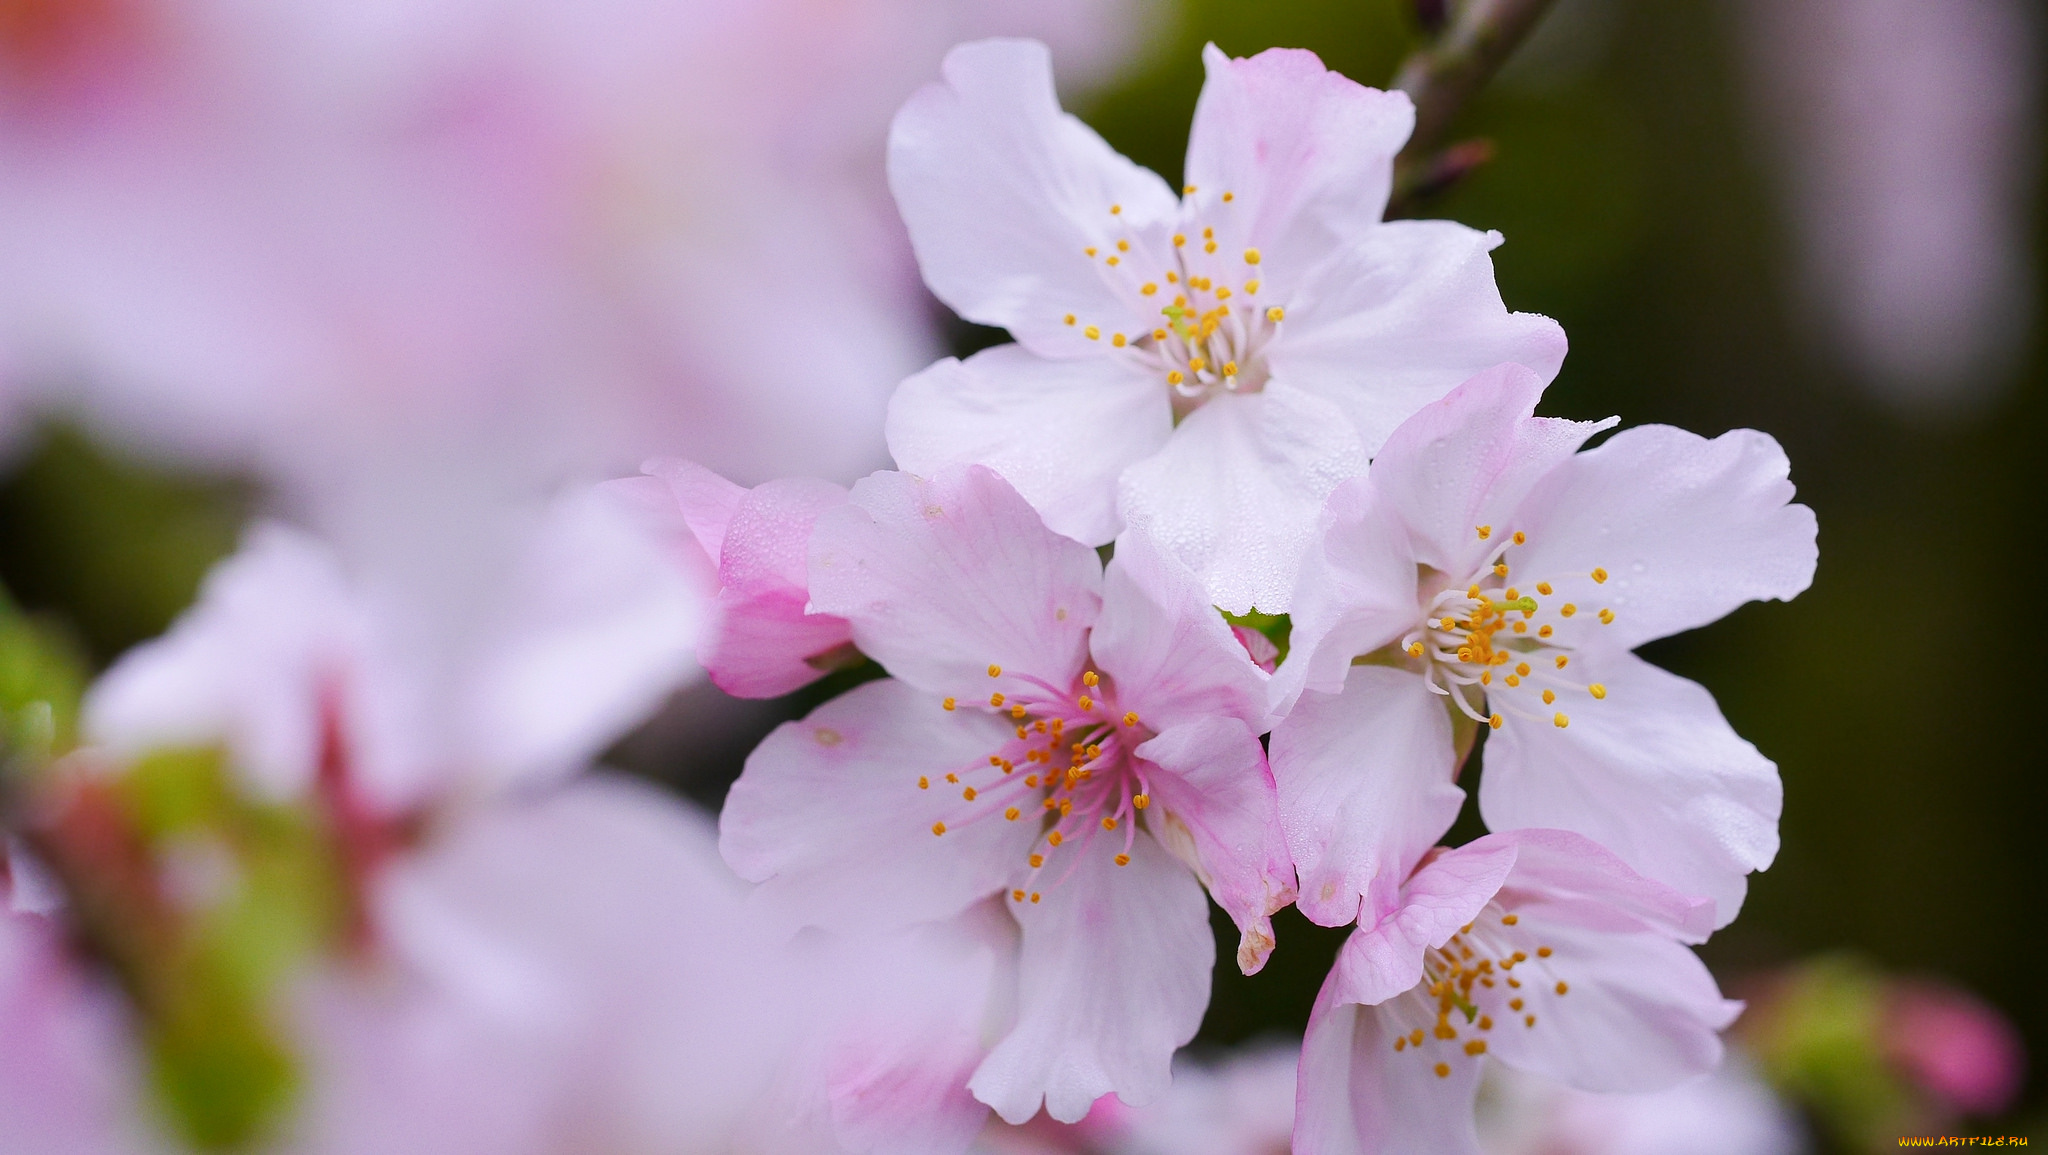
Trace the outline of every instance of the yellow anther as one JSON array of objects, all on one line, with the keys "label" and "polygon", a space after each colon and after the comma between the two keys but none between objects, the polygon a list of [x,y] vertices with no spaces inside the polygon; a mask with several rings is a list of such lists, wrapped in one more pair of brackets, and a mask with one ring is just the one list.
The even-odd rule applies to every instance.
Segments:
[{"label": "yellow anther", "polygon": [[1555,985],[1555,993],[1561,996],[1568,993],[1568,984],[1561,980]]},{"label": "yellow anther", "polygon": [[1511,913],[1502,916],[1501,921],[1503,925],[1513,926],[1517,924],[1519,920],[1519,916]]},{"label": "yellow anther", "polygon": [[1521,680],[1518,675],[1510,674],[1505,677],[1506,684],[1511,688],[1519,686]]},{"label": "yellow anther", "polygon": [[1566,728],[1570,722],[1566,714],[1560,712],[1554,715],[1553,721],[1555,726],[1560,729]]},{"label": "yellow anther", "polygon": [[1127,866],[1130,861],[1130,856],[1125,853],[1118,853],[1113,860],[1117,866]]},{"label": "yellow anther", "polygon": [[1126,712],[1123,716],[1123,723],[1127,726],[1136,726],[1139,721],[1139,715],[1135,712]]},{"label": "yellow anther", "polygon": [[1015,728],[1015,735],[1019,740],[1023,740],[1027,738],[1029,733],[1029,728],[1025,726],[1020,725]]},{"label": "yellow anther", "polygon": [[1550,596],[1553,592],[1553,587],[1547,582],[1539,582],[1536,588],[1538,593],[1543,596]]},{"label": "yellow anther", "polygon": [[1575,604],[1567,603],[1559,610],[1561,616],[1568,618],[1573,616],[1577,611]]},{"label": "yellow anther", "polygon": [[[1568,657],[1565,655],[1558,655],[1554,662],[1557,669],[1564,669],[1568,664]],[[1545,626],[1545,631],[1549,628]]]},{"label": "yellow anther", "polygon": [[992,678],[999,677],[1003,671],[1000,665],[992,664],[987,668],[987,675]]},{"label": "yellow anther", "polygon": [[1552,626],[1546,624],[1539,627],[1537,631],[1539,638],[1547,638],[1551,637],[1554,631]]},{"label": "yellow anther", "polygon": [[1059,830],[1053,830],[1048,836],[1048,845],[1055,847],[1059,846],[1063,840],[1063,835]]},{"label": "yellow anther", "polygon": [[1018,819],[1021,812],[1019,808],[1013,806],[1006,809],[1004,813],[1006,820],[1014,821]]},{"label": "yellow anther", "polygon": [[1510,1009],[1518,1012],[1522,1010],[1525,1004],[1523,999],[1518,997],[1510,1000],[1508,1004]]},{"label": "yellow anther", "polygon": [[991,695],[990,702],[990,706],[1000,708],[1006,699],[1002,693],[998,692]]},{"label": "yellow anther", "polygon": [[1532,1029],[1536,1022],[1536,1015],[1530,1014],[1525,1016],[1525,1027]]},{"label": "yellow anther", "polygon": [[1226,361],[1223,367],[1222,372],[1225,377],[1235,377],[1238,373],[1238,367],[1235,361]]},{"label": "yellow anther", "polygon": [[1539,946],[1537,953],[1539,958],[1548,958],[1553,954],[1552,948],[1545,946]]},{"label": "yellow anther", "polygon": [[1086,695],[1082,695],[1078,700],[1078,708],[1085,712],[1093,709],[1094,703],[1093,699]]},{"label": "yellow anther", "polygon": [[1098,251],[1096,247],[1090,246],[1084,249],[1085,254],[1091,258],[1097,255]]},{"label": "yellow anther", "polygon": [[[1184,246],[1187,239],[1184,234],[1175,234],[1171,242],[1177,247]],[[1172,277],[1169,273],[1169,281]]]},{"label": "yellow anther", "polygon": [[920,776],[918,780],[918,787],[921,789],[929,789],[930,784],[928,776]]},{"label": "yellow anther", "polygon": [[1077,319],[1075,315],[1070,313],[1065,315],[1064,319],[1064,323],[1069,326],[1073,326],[1077,323]]},{"label": "yellow anther", "polygon": [[1123,347],[1127,344],[1127,339],[1125,335],[1121,333],[1115,333],[1112,337],[1112,345],[1119,348]]},{"label": "yellow anther", "polygon": [[1476,584],[1467,587],[1466,596],[1471,599],[1478,599],[1481,593],[1480,587]]},{"label": "yellow anther", "polygon": [[[1477,1024],[1481,1030],[1491,1030],[1493,1025],[1491,1018],[1486,1016],[1481,1016],[1478,1020]],[[1486,985],[1491,986],[1490,980],[1482,980]]]},{"label": "yellow anther", "polygon": [[1030,896],[1030,902],[1036,904],[1040,902],[1042,895],[1038,892],[1032,892]]},{"label": "yellow anther", "polygon": [[1614,620],[1615,616],[1611,608],[1603,608],[1598,615],[1600,621],[1604,624],[1611,624]]},{"label": "yellow anther", "polygon": [[1596,567],[1590,575],[1596,583],[1604,584],[1608,579],[1608,573],[1602,568]]},{"label": "yellow anther", "polygon": [[1434,1065],[1434,1071],[1439,1078],[1447,1078],[1450,1073],[1450,1066],[1446,1063],[1440,1062]]},{"label": "yellow anther", "polygon": [[1034,869],[1042,867],[1045,860],[1042,854],[1034,853],[1028,856],[1029,865]]},{"label": "yellow anther", "polygon": [[[1226,203],[1231,202],[1234,198],[1234,192],[1227,191],[1222,194],[1222,200]],[[1206,235],[1207,230],[1205,230]]]},{"label": "yellow anther", "polygon": [[1458,657],[1460,662],[1469,663],[1474,660],[1474,651],[1468,648],[1458,650]]},{"label": "yellow anther", "polygon": [[1214,295],[1217,300],[1221,301],[1229,299],[1231,295],[1231,291],[1227,286],[1219,287],[1214,290]]},{"label": "yellow anther", "polygon": [[1509,567],[1505,562],[1495,564],[1492,568],[1494,574],[1498,577],[1506,577],[1509,571]]},{"label": "yellow anther", "polygon": [[1164,329],[1155,329],[1152,335],[1155,341],[1165,341],[1168,335],[1168,331]]},{"label": "yellow anther", "polygon": [[1524,621],[1516,621],[1512,623],[1512,632],[1518,634],[1522,634],[1527,632],[1527,623]]},{"label": "yellow anther", "polygon": [[1423,656],[1425,650],[1421,642],[1413,642],[1406,649],[1407,654],[1412,658],[1419,658]]},{"label": "yellow anther", "polygon": [[1517,962],[1525,962],[1528,957],[1525,952],[1517,951],[1512,954],[1513,961]]},{"label": "yellow anther", "polygon": [[1114,267],[1120,264],[1120,256],[1112,255],[1107,258],[1106,263],[1109,267]]},{"label": "yellow anther", "polygon": [[1141,286],[1141,294],[1149,296],[1157,293],[1157,283],[1148,282]]},{"label": "yellow anther", "polygon": [[967,801],[974,801],[977,795],[975,788],[968,786],[963,789],[963,799]]},{"label": "yellow anther", "polygon": [[1284,310],[1280,307],[1276,306],[1268,309],[1266,314],[1268,321],[1277,323],[1283,321],[1284,317]]},{"label": "yellow anther", "polygon": [[934,823],[931,829],[935,836],[942,836],[946,831],[946,825],[943,821]]},{"label": "yellow anther", "polygon": [[1025,898],[1025,891],[1018,889],[1012,891],[1013,900],[1022,903]]},{"label": "yellow anther", "polygon": [[1492,676],[1490,670],[1481,674],[1480,683],[1483,685],[1491,685]]},{"label": "yellow anther", "polygon": [[946,697],[942,703],[942,708],[947,711],[954,711],[957,707],[957,700],[952,697]]},{"label": "yellow anther", "polygon": [[1604,684],[1598,683],[1593,683],[1588,686],[1589,693],[1597,700],[1603,700],[1608,695]]},{"label": "yellow anther", "polygon": [[1039,782],[1039,777],[1035,774],[1028,775],[1024,782],[1028,788],[1038,786]]},{"label": "yellow anther", "polygon": [[1262,258],[1259,250],[1255,248],[1248,248],[1244,254],[1244,259],[1247,264],[1255,266],[1260,264]]},{"label": "yellow anther", "polygon": [[1556,696],[1554,691],[1546,688],[1542,693],[1542,698],[1545,704],[1553,704]]},{"label": "yellow anther", "polygon": [[1519,989],[1522,984],[1518,979],[1510,978],[1507,980],[1509,987]]},{"label": "yellow anther", "polygon": [[1516,664],[1516,674],[1526,677],[1531,673],[1531,667],[1525,662]]},{"label": "yellow anther", "polygon": [[1193,195],[1197,190],[1197,186],[1190,184],[1184,185],[1184,195]]},{"label": "yellow anther", "polygon": [[1010,709],[1010,713],[1013,718],[1021,720],[1026,716],[1026,711],[1025,707],[1021,705],[1013,705]]},{"label": "yellow anther", "polygon": [[1148,808],[1150,800],[1148,794],[1140,793],[1133,796],[1132,803],[1135,810],[1144,810]]},{"label": "yellow anther", "polygon": [[1169,371],[1166,379],[1170,385],[1180,385],[1184,380],[1184,376],[1179,370]]},{"label": "yellow anther", "polygon": [[1464,1052],[1470,1056],[1477,1056],[1486,1052],[1487,1045],[1484,1039],[1470,1040],[1464,1044]]},{"label": "yellow anther", "polygon": [[1124,240],[1118,240],[1115,245],[1120,252],[1128,252],[1130,247],[1128,241]]},{"label": "yellow anther", "polygon": [[1100,681],[1100,677],[1098,673],[1092,670],[1084,671],[1082,678],[1084,685],[1091,687],[1098,685]]},{"label": "yellow anther", "polygon": [[1200,357],[1195,357],[1190,359],[1189,364],[1190,371],[1199,373],[1207,364],[1205,359]]},{"label": "yellow anther", "polygon": [[1091,744],[1087,746],[1085,753],[1090,760],[1101,757],[1101,747],[1096,744]]},{"label": "yellow anther", "polygon": [[1217,245],[1215,241],[1211,240],[1204,243],[1204,251],[1207,253],[1213,253],[1217,250]]},{"label": "yellow anther", "polygon": [[1402,1051],[1406,1049],[1407,1043],[1405,1036],[1401,1037],[1397,1037],[1394,1042],[1394,1049],[1398,1052]]},{"label": "yellow anther", "polygon": [[1102,819],[1102,828],[1107,831],[1112,831],[1116,828],[1117,820],[1112,816],[1107,816]]},{"label": "yellow anther", "polygon": [[1100,331],[1099,327],[1091,325],[1084,328],[1084,336],[1091,340],[1099,339],[1100,335]]},{"label": "yellow anther", "polygon": [[1261,281],[1257,279],[1248,280],[1244,285],[1244,291],[1249,295],[1255,295],[1261,285]]},{"label": "yellow anther", "polygon": [[1121,205],[1112,205],[1109,212],[1113,215],[1117,215],[1121,213]]},{"label": "yellow anther", "polygon": [[945,775],[945,780],[951,784],[959,784],[959,779],[956,773],[949,773]]},{"label": "yellow anther", "polygon": [[1504,719],[1502,715],[1498,713],[1493,713],[1489,719],[1489,723],[1490,727],[1497,730],[1504,724]]},{"label": "yellow anther", "polygon": [[1508,587],[1504,592],[1504,599],[1508,602],[1514,602],[1519,600],[1520,596],[1519,590],[1515,587]]},{"label": "yellow anther", "polygon": [[1526,544],[1527,539],[1526,534],[1520,531],[1516,531],[1512,536],[1512,540],[1515,545],[1521,545]]},{"label": "yellow anther", "polygon": [[[1213,239],[1213,227],[1205,227],[1202,232],[1203,237],[1206,239]],[[1225,193],[1227,197],[1229,194]]]},{"label": "yellow anther", "polygon": [[1493,528],[1489,525],[1476,526],[1476,532],[1479,539],[1483,541],[1490,539]]}]

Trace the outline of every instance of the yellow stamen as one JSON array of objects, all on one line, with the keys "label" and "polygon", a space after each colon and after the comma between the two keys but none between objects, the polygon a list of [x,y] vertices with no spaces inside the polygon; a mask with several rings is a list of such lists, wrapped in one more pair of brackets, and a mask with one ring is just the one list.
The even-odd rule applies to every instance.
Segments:
[{"label": "yellow stamen", "polygon": [[946,825],[942,822],[936,822],[932,827],[932,831],[935,836],[942,836],[946,831]]},{"label": "yellow stamen", "polygon": [[1607,695],[1607,691],[1603,683],[1593,683],[1588,686],[1589,693],[1597,700],[1604,700]]},{"label": "yellow stamen", "polygon": [[1554,715],[1553,721],[1555,726],[1560,729],[1566,728],[1569,724],[1569,720],[1566,714],[1559,712]]}]

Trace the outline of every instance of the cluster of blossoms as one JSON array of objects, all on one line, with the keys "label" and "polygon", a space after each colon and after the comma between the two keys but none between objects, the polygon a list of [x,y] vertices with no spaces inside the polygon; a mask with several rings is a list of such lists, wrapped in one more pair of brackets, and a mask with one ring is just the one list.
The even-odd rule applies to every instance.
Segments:
[{"label": "cluster of blossoms", "polygon": [[[1134,1107],[1170,1097],[1174,1054],[1195,1035],[1210,998],[1212,898],[1237,929],[1236,965],[1253,975],[1276,949],[1276,912],[1353,930],[1319,996],[1291,1079],[1295,1152],[1474,1152],[1476,1088],[1492,1063],[1586,1091],[1661,1091],[1716,1068],[1733,1004],[1688,949],[1736,916],[1749,874],[1776,853],[1777,769],[1732,731],[1705,690],[1635,658],[1635,647],[1809,584],[1816,530],[1768,436],[1632,429],[1534,416],[1566,349],[1556,323],[1504,307],[1487,256],[1501,238],[1443,221],[1383,221],[1413,107],[1288,50],[1233,60],[1212,48],[1180,192],[1118,155],[1057,104],[1045,47],[1009,39],[962,45],[893,121],[888,176],[928,286],[958,313],[1017,340],[905,379],[888,407],[889,470],[847,486],[795,477],[746,488],[677,458],[486,527],[492,545],[460,568],[342,558],[329,541],[264,523],[171,634],[126,656],[83,696],[75,734],[31,711],[4,716],[8,758],[37,764],[22,831],[0,858],[0,1024],[0,1132],[38,1150],[165,1151],[137,1084],[153,1078],[187,1135],[224,1148],[262,1134],[281,1151],[966,1151],[987,1119],[1081,1121],[1109,1094]],[[855,684],[755,750],[713,829],[644,790],[579,773],[692,670],[694,658],[732,696],[775,698],[835,673]],[[1460,771],[1484,738],[1483,838],[1441,846],[1464,802]],[[274,1107],[294,1078],[306,1085],[289,1124]],[[1136,1146],[1195,1150],[1167,1126]]]},{"label": "cluster of blossoms", "polygon": [[[771,735],[750,758],[719,822],[723,857],[787,925],[896,932],[1002,909],[1014,929],[1015,1001],[991,1021],[965,1088],[1007,1121],[1081,1119],[1104,1094],[1140,1105],[1167,1091],[1171,1058],[1202,1020],[1213,953],[1203,892],[1233,920],[1246,975],[1276,950],[1272,914],[1291,903],[1317,924],[1355,927],[1318,999],[1300,1057],[1295,1152],[1476,1151],[1472,1100],[1489,1060],[1590,1091],[1658,1091],[1712,1070],[1736,1012],[1690,949],[1736,916],[1749,874],[1773,859],[1781,792],[1775,766],[1733,732],[1705,690],[1633,656],[1641,643],[1709,623],[1750,600],[1793,598],[1812,579],[1816,529],[1773,439],[1748,430],[1708,439],[1664,426],[1624,430],[1533,414],[1566,349],[1554,322],[1504,308],[1486,255],[1500,238],[1450,223],[1381,220],[1413,112],[1405,96],[1355,85],[1298,50],[1232,60],[1211,47],[1180,192],[1122,158],[1056,103],[1046,50],[1026,41],[962,45],[898,116],[890,138],[890,179],[929,287],[964,318],[1007,329],[1017,340],[906,380],[890,406],[888,437],[899,466],[851,488],[785,480],[745,491],[683,461],[623,484],[671,519],[678,552],[718,572],[717,605],[698,655],[732,693],[779,694],[867,656],[885,671]],[[1480,812],[1492,833],[1455,849],[1440,845],[1463,804],[1460,769],[1485,736]]]}]

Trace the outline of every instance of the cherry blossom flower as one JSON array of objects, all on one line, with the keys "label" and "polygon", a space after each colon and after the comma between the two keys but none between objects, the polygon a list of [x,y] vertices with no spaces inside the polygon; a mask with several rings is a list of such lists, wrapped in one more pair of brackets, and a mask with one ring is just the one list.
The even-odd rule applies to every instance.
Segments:
[{"label": "cherry blossom flower", "polygon": [[1320,503],[1338,481],[1359,471],[1400,420],[1486,365],[1514,359],[1553,376],[1566,350],[1562,331],[1547,318],[1505,311],[1486,255],[1501,238],[1445,221],[1382,222],[1394,157],[1413,127],[1409,98],[1352,84],[1301,50],[1275,50],[1239,61],[1207,48],[1208,81],[1196,110],[1181,196],[1058,108],[1045,47],[1017,40],[958,46],[946,59],[943,82],[921,90],[899,113],[890,138],[890,179],[928,285],[964,318],[1009,329],[1019,343],[940,363],[905,382],[891,402],[887,438],[900,468],[922,473],[960,461],[986,464],[1007,476],[1057,531],[1094,545],[1110,541],[1125,523],[1144,527],[1200,577],[1214,602],[1233,612],[1286,610],[1298,559],[1311,540]]},{"label": "cherry blossom flower", "polygon": [[1172,1051],[1193,1036],[1206,1004],[1213,947],[1201,895],[1204,885],[1240,928],[1239,967],[1256,972],[1273,946],[1270,917],[1294,891],[1257,729],[1264,716],[1264,678],[1191,577],[1142,541],[1126,539],[1106,571],[1088,546],[1056,534],[998,474],[979,466],[946,468],[930,479],[881,472],[855,485],[849,504],[823,513],[812,536],[810,588],[815,609],[847,618],[856,643],[894,676],[863,685],[774,732],[752,755],[721,816],[721,848],[737,872],[761,885],[760,900],[823,927],[880,927],[940,919],[999,894],[1020,928],[1017,1018],[973,1075],[971,1090],[1006,1119],[1019,1123],[1039,1110],[1072,1122],[1108,1091],[1139,1103],[1165,1090]]},{"label": "cherry blossom flower", "polygon": [[708,581],[716,591],[697,649],[697,657],[718,687],[739,698],[772,698],[804,686],[857,656],[846,620],[830,615],[808,613],[808,541],[818,514],[847,500],[844,486],[807,478],[778,479],[747,490],[692,462],[674,458],[647,462],[645,476],[608,483],[661,520],[686,572],[714,571]]},{"label": "cherry blossom flower", "polygon": [[258,523],[241,549],[209,575],[199,602],[164,637],[130,651],[92,688],[84,708],[87,735],[122,757],[165,746],[226,743],[237,769],[258,793],[282,801],[312,793],[330,714],[344,730],[356,787],[374,810],[389,814],[454,794],[479,794],[570,774],[656,705],[693,670],[689,654],[701,612],[699,597],[627,509],[605,492],[584,489],[528,514],[478,557],[460,550],[418,561],[409,571],[350,572],[326,541],[278,522]]},{"label": "cherry blossom flower", "polygon": [[1703,941],[1713,926],[1713,904],[1645,879],[1596,844],[1564,831],[1525,830],[1489,836],[1434,856],[1402,884],[1396,907],[1349,938],[1314,1007],[1304,1043],[1294,1150],[1302,1155],[1366,1152],[1382,1155],[1478,1155],[1473,1100],[1487,1057],[1587,1090],[1622,1092],[1660,1090],[1717,1067],[1723,1050],[1717,1033],[1739,1013],[1740,1004],[1722,999],[1710,974],[1685,944]]},{"label": "cherry blossom flower", "polygon": [[1305,568],[1290,656],[1275,679],[1276,699],[1292,710],[1274,732],[1271,755],[1308,917],[1329,925],[1380,918],[1396,884],[1458,813],[1457,766],[1479,726],[1489,728],[1479,806],[1490,829],[1561,828],[1591,836],[1646,876],[1715,899],[1724,923],[1740,908],[1748,872],[1766,867],[1776,852],[1781,789],[1774,764],[1734,733],[1705,689],[1630,654],[1640,643],[1709,623],[1754,598],[1790,599],[1809,585],[1816,562],[1814,516],[1791,500],[1787,458],[1770,436],[1744,429],[1710,440],[1668,426],[1630,428],[1587,453],[1574,451],[1608,424],[1532,417],[1541,377],[1515,364],[1489,370],[1414,416],[1390,437],[1367,477],[1345,483],[1329,498],[1326,543]]},{"label": "cherry blossom flower", "polygon": [[1633,1094],[1606,1094],[1583,1091],[1500,1064],[1489,1064],[1480,1089],[1478,1123],[1480,1146],[1489,1155],[1806,1155],[1812,1150],[1797,1112],[1778,1097],[1741,1052],[1732,1048],[1713,1073],[1663,1090]]}]

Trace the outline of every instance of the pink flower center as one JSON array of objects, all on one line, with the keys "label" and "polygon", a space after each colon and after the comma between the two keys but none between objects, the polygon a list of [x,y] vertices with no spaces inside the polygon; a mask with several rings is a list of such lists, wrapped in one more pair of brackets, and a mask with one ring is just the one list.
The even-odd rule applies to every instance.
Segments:
[{"label": "pink flower center", "polygon": [[[934,823],[933,833],[939,836],[974,822],[994,819],[1037,822],[1041,830],[1027,854],[1028,875],[1010,894],[1014,902],[1040,901],[1040,877],[1060,859],[1067,863],[1046,888],[1060,884],[1103,837],[1117,866],[1128,865],[1140,815],[1152,804],[1146,775],[1130,751],[1154,735],[1141,726],[1138,714],[1118,707],[1113,688],[1094,670],[1086,670],[1066,688],[1029,675],[1012,675],[1030,687],[1025,692],[990,695],[987,708],[1003,712],[1014,725],[1014,737],[977,763],[945,774],[942,784],[920,776],[919,789],[943,787],[960,789],[959,817]],[[990,665],[990,677],[1001,677],[1001,666]],[[943,704],[949,712],[959,705],[950,697]]]},{"label": "pink flower center", "polygon": [[[1402,655],[1419,666],[1432,689],[1448,698],[1465,715],[1498,730],[1509,715],[1533,721],[1547,717],[1556,728],[1567,728],[1570,716],[1560,706],[1561,696],[1583,694],[1598,702],[1608,696],[1603,683],[1579,681],[1569,670],[1572,649],[1558,637],[1558,628],[1584,611],[1577,603],[1556,598],[1556,584],[1579,580],[1582,575],[1555,576],[1524,587],[1506,584],[1511,572],[1504,551],[1527,543],[1527,535],[1516,530],[1466,583],[1448,582],[1425,603],[1423,622],[1398,642]],[[1595,567],[1587,576],[1597,587],[1608,582],[1607,570]],[[1604,606],[1593,614],[1602,625],[1612,624],[1616,615]],[[1476,528],[1482,541],[1493,537],[1490,525]]]},{"label": "pink flower center", "polygon": [[1185,189],[1180,226],[1165,249],[1127,227],[1120,205],[1111,205],[1101,241],[1083,248],[1087,259],[1101,262],[1109,282],[1120,290],[1139,316],[1158,316],[1150,331],[1105,333],[1101,326],[1070,312],[1062,320],[1158,375],[1169,387],[1177,420],[1218,394],[1258,392],[1269,378],[1266,352],[1279,333],[1286,312],[1262,282],[1258,249],[1220,252],[1213,225],[1202,223],[1239,209],[1233,192],[1203,199],[1192,184]]},{"label": "pink flower center", "polygon": [[1539,943],[1517,914],[1505,911],[1497,901],[1490,901],[1477,918],[1425,956],[1423,982],[1382,1007],[1395,1031],[1394,1050],[1431,1064],[1438,1077],[1449,1077],[1454,1062],[1475,1061],[1488,1050],[1488,1037],[1498,1027],[1519,1023],[1523,1030],[1534,1029],[1540,1019],[1536,1003],[1566,998],[1570,983],[1557,976],[1553,948]]}]

